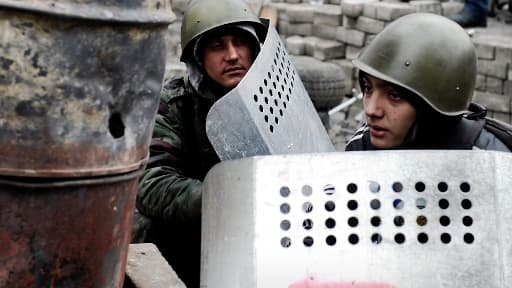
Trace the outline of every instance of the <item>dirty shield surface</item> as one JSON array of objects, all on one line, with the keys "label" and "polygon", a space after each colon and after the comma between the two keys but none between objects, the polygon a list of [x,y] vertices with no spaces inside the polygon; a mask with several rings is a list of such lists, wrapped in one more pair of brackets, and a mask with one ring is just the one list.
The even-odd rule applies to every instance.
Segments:
[{"label": "dirty shield surface", "polygon": [[512,286],[512,235],[509,224],[512,220],[512,180],[510,176],[512,157],[511,153],[480,151],[365,151],[315,154],[254,157],[221,163],[213,168],[207,176],[203,201],[203,246],[202,287],[239,287],[241,282],[247,288],[266,287],[312,287],[300,285],[311,281],[331,287],[362,287],[355,284],[373,283],[373,287],[411,287],[420,288],[443,287],[477,287],[504,288]]}]

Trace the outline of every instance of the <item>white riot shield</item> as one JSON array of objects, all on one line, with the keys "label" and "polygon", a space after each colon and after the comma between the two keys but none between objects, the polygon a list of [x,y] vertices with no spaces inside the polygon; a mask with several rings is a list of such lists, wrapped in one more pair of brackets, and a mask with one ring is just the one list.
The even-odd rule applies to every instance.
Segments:
[{"label": "white riot shield", "polygon": [[257,155],[321,152],[329,152],[335,150],[308,95],[282,43],[278,34],[272,25],[268,25],[269,29],[264,43],[255,61],[246,75],[237,87],[221,98],[214,104],[208,114],[206,122],[206,131],[209,139],[221,160],[234,159]]},{"label": "white riot shield", "polygon": [[503,288],[512,287],[512,164],[512,153],[477,151],[380,151],[376,152],[350,152],[254,157],[233,161],[225,161],[214,167],[207,176],[203,197],[202,272],[201,287],[215,288],[322,287],[436,288],[441,287],[461,288],[470,287]]}]

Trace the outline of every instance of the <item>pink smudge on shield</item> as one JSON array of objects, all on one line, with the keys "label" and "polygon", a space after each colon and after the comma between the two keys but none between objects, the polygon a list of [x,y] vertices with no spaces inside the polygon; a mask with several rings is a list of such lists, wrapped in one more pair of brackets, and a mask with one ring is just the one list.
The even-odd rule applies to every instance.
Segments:
[{"label": "pink smudge on shield", "polygon": [[306,278],[306,279],[298,281],[288,286],[288,288],[396,288],[393,286],[388,284],[380,283],[358,282],[321,282],[311,278]]}]

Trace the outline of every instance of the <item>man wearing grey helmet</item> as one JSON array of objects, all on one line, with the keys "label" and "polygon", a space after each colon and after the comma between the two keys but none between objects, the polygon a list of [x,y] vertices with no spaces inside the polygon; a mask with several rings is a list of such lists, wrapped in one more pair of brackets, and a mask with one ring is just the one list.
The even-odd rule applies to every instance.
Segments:
[{"label": "man wearing grey helmet", "polygon": [[359,80],[363,96],[363,104],[366,122],[348,142],[346,150],[407,149],[478,149],[504,151],[510,151],[510,142],[512,138],[511,128],[504,123],[485,117],[486,109],[481,106],[471,102],[474,91],[476,75],[476,54],[473,44],[465,31],[453,21],[435,14],[415,13],[400,18],[386,27],[353,62],[359,70]]},{"label": "man wearing grey helmet", "polygon": [[154,242],[188,288],[199,287],[200,258],[202,182],[206,174],[213,165],[220,161],[207,138],[205,129],[207,113],[215,101],[237,86],[249,69],[260,50],[260,44],[267,29],[252,12],[244,1],[236,0],[196,0],[190,4],[183,18],[181,34],[182,53],[180,60],[187,65],[188,79],[174,79],[165,86],[163,90],[150,148],[150,158],[146,169],[140,180],[136,204],[138,212],[151,220],[151,226],[147,232],[145,241]]}]

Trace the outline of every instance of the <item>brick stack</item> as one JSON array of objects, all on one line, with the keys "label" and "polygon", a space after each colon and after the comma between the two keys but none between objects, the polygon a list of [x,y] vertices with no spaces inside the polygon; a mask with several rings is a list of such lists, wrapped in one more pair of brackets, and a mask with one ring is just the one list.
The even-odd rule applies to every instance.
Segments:
[{"label": "brick stack", "polygon": [[356,72],[351,62],[360,52],[388,23],[404,15],[416,12],[427,12],[445,15],[452,15],[461,10],[463,4],[459,2],[441,2],[437,0],[418,0],[407,3],[401,2],[381,2],[377,0],[356,0],[328,1],[336,4],[312,5],[308,4],[310,0],[274,0],[273,3],[266,4],[277,9],[279,13],[278,30],[280,34],[285,40],[288,52],[293,55],[302,55],[311,56],[323,61],[331,62],[338,65],[344,69],[346,75],[352,75],[352,77],[347,77],[346,94],[350,93],[352,87],[357,88],[355,84],[357,79]]},{"label": "brick stack", "polygon": [[511,101],[512,91],[512,42],[508,39],[500,37],[482,35],[474,39],[478,60],[477,69],[478,69],[475,101],[484,105],[488,108],[489,112],[488,114],[493,117],[512,124],[512,105]]}]

